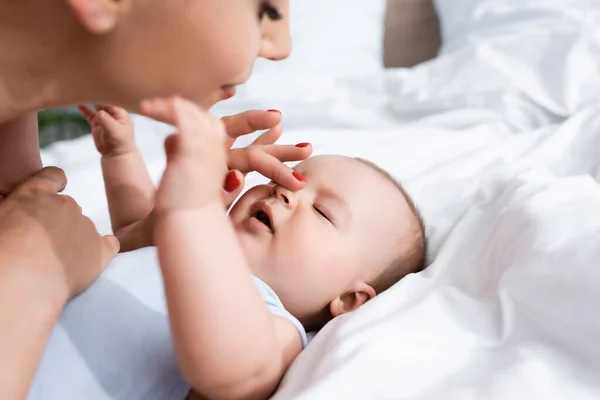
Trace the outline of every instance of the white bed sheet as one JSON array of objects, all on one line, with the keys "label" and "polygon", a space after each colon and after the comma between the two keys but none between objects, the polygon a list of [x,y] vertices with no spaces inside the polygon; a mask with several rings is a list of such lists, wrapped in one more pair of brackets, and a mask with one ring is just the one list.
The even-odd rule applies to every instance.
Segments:
[{"label": "white bed sheet", "polygon": [[[219,115],[249,108],[278,108],[283,111],[286,131],[282,143],[313,141],[315,152],[366,156],[386,168],[403,181],[425,215],[430,239],[432,264],[425,272],[410,276],[356,312],[333,321],[320,332],[293,365],[274,399],[441,399],[600,399],[600,311],[600,47],[599,12],[592,1],[551,2],[498,0],[485,2],[485,10],[468,14],[466,18],[499,17],[488,21],[486,35],[464,38],[455,46],[446,48],[440,58],[410,70],[388,71],[360,77],[340,78],[298,74],[293,81],[260,75],[252,79],[241,96],[214,108]],[[89,137],[57,145],[44,153],[45,163],[64,166],[70,179],[67,192],[75,197],[103,232],[110,231],[97,154]],[[169,128],[137,117],[138,140],[153,177],[158,180],[164,165],[162,142]],[[518,4],[520,15],[531,22],[502,29]],[[261,182],[261,177],[249,176],[249,184]]]}]

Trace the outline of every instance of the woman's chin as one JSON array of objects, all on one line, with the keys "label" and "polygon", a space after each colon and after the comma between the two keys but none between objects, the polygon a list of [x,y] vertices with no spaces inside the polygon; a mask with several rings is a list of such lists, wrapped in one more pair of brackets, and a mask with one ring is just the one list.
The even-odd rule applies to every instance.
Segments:
[{"label": "woman's chin", "polygon": [[221,100],[225,100],[234,97],[236,93],[236,86],[234,85],[225,85],[220,88],[221,94]]}]

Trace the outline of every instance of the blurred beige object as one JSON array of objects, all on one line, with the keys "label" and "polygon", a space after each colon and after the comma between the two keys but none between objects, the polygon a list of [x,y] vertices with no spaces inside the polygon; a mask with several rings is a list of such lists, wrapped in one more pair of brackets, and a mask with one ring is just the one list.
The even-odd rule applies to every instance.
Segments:
[{"label": "blurred beige object", "polygon": [[441,45],[441,40],[439,22],[432,0],[388,0],[385,22],[384,43],[384,64],[386,68],[399,67],[410,67],[435,57]]}]

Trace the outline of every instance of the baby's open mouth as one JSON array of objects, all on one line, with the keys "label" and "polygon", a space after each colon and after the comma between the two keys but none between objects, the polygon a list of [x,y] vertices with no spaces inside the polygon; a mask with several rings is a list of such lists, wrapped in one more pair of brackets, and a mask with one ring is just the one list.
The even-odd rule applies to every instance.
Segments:
[{"label": "baby's open mouth", "polygon": [[265,211],[261,210],[257,210],[254,214],[253,217],[263,224],[272,232],[273,232],[273,228],[271,222],[271,220],[269,216]]}]

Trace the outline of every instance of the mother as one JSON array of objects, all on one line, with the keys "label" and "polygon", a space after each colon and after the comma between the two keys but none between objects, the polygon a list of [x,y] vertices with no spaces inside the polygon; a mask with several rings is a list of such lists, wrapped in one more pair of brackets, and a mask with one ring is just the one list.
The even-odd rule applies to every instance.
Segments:
[{"label": "mother", "polygon": [[[0,193],[0,392],[3,398],[24,398],[53,328],[66,302],[89,286],[119,249],[115,237],[101,237],[73,200],[58,194],[66,185],[64,174],[57,168],[42,169],[39,153],[35,110],[83,102],[111,103],[136,111],[141,100],[152,97],[179,94],[206,108],[234,93],[235,86],[247,80],[256,56],[276,60],[286,58],[290,50],[289,28],[287,20],[288,0],[12,0],[0,2]],[[277,179],[294,191],[303,187],[280,161],[304,158],[303,150],[292,146],[263,146],[241,155],[242,159],[232,160],[232,168],[244,166],[243,172],[253,169]],[[280,113],[252,111],[224,119],[229,135],[234,137],[260,129],[275,127],[280,121]],[[272,143],[281,131],[272,130],[261,142]]]}]

